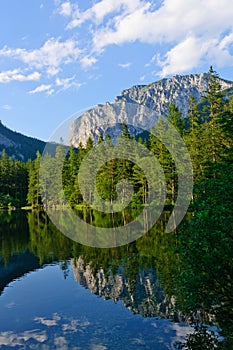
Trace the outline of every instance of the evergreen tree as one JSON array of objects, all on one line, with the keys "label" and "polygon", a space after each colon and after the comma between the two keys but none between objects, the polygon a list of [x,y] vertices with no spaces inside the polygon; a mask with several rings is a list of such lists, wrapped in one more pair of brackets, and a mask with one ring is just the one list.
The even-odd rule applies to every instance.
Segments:
[{"label": "evergreen tree", "polygon": [[91,136],[89,136],[87,141],[85,149],[86,153],[90,151],[94,146],[94,142]]},{"label": "evergreen tree", "polygon": [[42,199],[45,210],[47,210],[50,205],[52,205],[53,201],[53,195],[51,192],[51,187],[54,182],[53,183],[54,173],[54,158],[50,155],[47,152],[41,159],[40,165],[41,164],[40,168],[39,177],[40,186],[41,198]]},{"label": "evergreen tree", "polygon": [[201,116],[196,99],[191,95],[189,100],[188,121],[188,128],[184,134],[184,140],[188,148],[192,163],[195,180],[196,182],[200,182],[204,175],[205,165],[204,163],[206,162],[204,154],[205,154],[205,143],[203,143],[204,134],[204,130],[203,126],[200,122]]},{"label": "evergreen tree", "polygon": [[[175,203],[176,196],[177,192],[178,181],[177,176],[177,172],[175,164],[173,157],[179,150],[179,146],[173,136],[173,134],[172,130],[168,129],[167,136],[167,140],[170,147],[170,155],[167,159],[166,167],[167,173],[166,180],[167,178],[167,193],[171,204],[174,205]],[[167,112],[166,118],[177,130],[179,132],[180,136],[183,134],[184,128],[184,123],[181,117],[182,115],[178,108],[175,104],[171,104],[168,109],[168,114]]]},{"label": "evergreen tree", "polygon": [[[95,166],[92,160],[92,157],[85,159],[85,168],[86,169],[82,168],[85,173],[85,175],[83,172],[83,181],[85,181],[84,192],[84,199],[90,203],[92,203],[94,192],[92,180],[92,176],[94,167]],[[81,154],[79,155],[83,157],[82,158],[92,150],[94,146],[94,144],[93,140],[91,136],[89,136],[83,154]],[[76,186],[80,186],[78,184],[78,180],[77,179]]]},{"label": "evergreen tree", "polygon": [[39,171],[40,165],[41,155],[39,151],[37,151],[36,155],[36,159],[33,161],[29,161],[28,165],[29,171],[29,180],[28,187],[27,200],[28,204],[32,205],[32,207],[37,207],[42,204],[41,203],[40,189],[39,178]]},{"label": "evergreen tree", "polygon": [[166,119],[175,127],[180,134],[181,136],[184,130],[184,121],[182,118],[182,114],[177,106],[173,103],[171,103],[168,108],[168,111],[166,115]]},{"label": "evergreen tree", "polygon": [[65,159],[63,169],[63,183],[65,196],[71,206],[75,205],[75,199],[74,186],[76,179],[78,175],[78,156],[76,151],[72,145],[69,150],[69,155],[67,159]]},{"label": "evergreen tree", "polygon": [[221,155],[221,148],[223,145],[223,141],[221,133],[220,122],[224,109],[223,94],[221,90],[221,87],[217,73],[213,69],[211,65],[209,72],[209,78],[207,90],[205,93],[204,99],[205,105],[204,110],[207,114],[205,125],[205,142],[208,142],[209,149],[208,147],[206,151],[209,153],[209,161],[216,163]]},{"label": "evergreen tree", "polygon": [[[149,141],[149,148],[150,150],[155,156],[162,168],[163,169],[166,180],[167,186],[167,204],[171,204],[172,203],[171,180],[172,172],[171,174],[172,164],[172,157],[170,153],[166,147],[162,142],[161,139],[165,140],[166,130],[167,129],[166,122],[161,118],[159,118],[158,121],[150,134]],[[168,138],[166,141],[169,142]]]},{"label": "evergreen tree", "polygon": [[0,157],[0,207],[18,207],[22,206],[26,204],[27,189],[28,183],[28,172],[26,164],[21,161],[14,160],[8,156],[4,149]]}]

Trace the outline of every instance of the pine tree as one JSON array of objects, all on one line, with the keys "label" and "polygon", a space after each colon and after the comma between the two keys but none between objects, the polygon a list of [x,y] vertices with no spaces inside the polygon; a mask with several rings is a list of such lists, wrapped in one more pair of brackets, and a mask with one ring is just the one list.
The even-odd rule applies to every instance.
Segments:
[{"label": "pine tree", "polygon": [[40,186],[39,181],[39,171],[40,165],[41,155],[39,151],[37,151],[36,155],[36,159],[32,162],[33,161],[29,161],[28,165],[29,171],[29,178],[28,189],[27,200],[28,204],[32,205],[32,207],[39,207],[41,204]]},{"label": "pine tree", "polygon": [[[155,156],[162,168],[166,179],[167,187],[167,204],[171,204],[172,200],[171,181],[172,172],[171,174],[172,164],[172,157],[170,153],[166,147],[162,142],[161,139],[163,139],[164,140],[166,133],[167,126],[165,121],[160,117],[157,122],[155,127],[153,128],[149,138],[149,148],[150,150]],[[170,142],[168,139],[165,141]]]},{"label": "pine tree", "polygon": [[78,174],[78,158],[77,153],[73,146],[71,146],[69,150],[69,154],[68,159],[65,159],[63,169],[63,183],[65,196],[70,205],[74,205],[75,204],[74,187],[75,181]]},{"label": "pine tree", "polygon": [[182,114],[177,106],[173,103],[171,103],[168,108],[168,111],[166,115],[166,119],[175,127],[180,134],[181,135],[182,135],[184,128],[184,121],[182,118]]},{"label": "pine tree", "polygon": [[41,197],[45,209],[47,212],[48,207],[52,205],[53,205],[54,196],[53,193],[55,191],[51,190],[52,185],[53,187],[54,181],[54,173],[55,169],[54,164],[54,159],[50,154],[46,153],[41,159],[40,166],[39,178]]},{"label": "pine tree", "polygon": [[[90,135],[87,141],[86,146],[83,150],[83,153],[80,153],[80,157],[82,157],[80,160],[80,166],[81,164],[84,156],[87,155],[87,157],[85,160],[85,170],[83,166],[82,169],[82,181],[84,181],[82,191],[83,189],[84,200],[90,203],[92,203],[94,192],[92,178],[93,170],[95,166],[95,165],[92,160],[93,158],[93,153],[90,152],[93,149],[94,145],[93,139]],[[78,179],[75,186],[79,186],[79,180]]]},{"label": "pine tree", "polygon": [[[118,145],[120,152],[118,160],[117,158],[116,167],[116,183],[117,183],[124,179],[130,181],[131,178],[132,180],[133,168],[133,163],[129,160],[132,156],[133,149],[129,141],[130,140],[132,139],[129,132],[128,127],[125,123],[122,123],[121,128],[121,134],[118,138]],[[123,185],[121,189],[122,193],[122,200],[123,200],[128,197],[129,192],[128,184],[127,186],[125,182]]]},{"label": "pine tree", "polygon": [[188,128],[184,134],[184,140],[188,148],[191,157],[193,168],[195,179],[196,182],[200,182],[204,175],[205,164],[204,166],[205,160],[203,156],[205,152],[205,145],[203,142],[203,137],[204,129],[202,124],[200,124],[201,116],[198,106],[197,100],[191,95],[189,100],[188,121]]},{"label": "pine tree", "polygon": [[[166,172],[168,198],[170,198],[170,202],[173,206],[175,204],[175,200],[177,192],[178,183],[176,166],[175,164],[174,157],[178,150],[180,145],[177,144],[177,140],[174,140],[173,133],[173,131],[169,128],[167,134],[166,132],[168,139],[168,143],[170,147],[170,154],[167,158],[167,161],[165,166]],[[183,135],[184,127],[184,123],[181,117],[182,115],[178,108],[175,104],[171,104],[168,109],[168,113],[166,114],[166,118],[177,130],[181,137],[182,133]]]},{"label": "pine tree", "polygon": [[209,72],[209,78],[207,90],[205,93],[204,100],[206,104],[204,110],[207,114],[205,126],[205,138],[209,145],[209,151],[208,149],[209,157],[209,161],[216,163],[220,156],[222,144],[221,129],[219,125],[220,120],[221,120],[224,109],[223,93],[222,93],[218,75],[213,69],[211,65]]}]

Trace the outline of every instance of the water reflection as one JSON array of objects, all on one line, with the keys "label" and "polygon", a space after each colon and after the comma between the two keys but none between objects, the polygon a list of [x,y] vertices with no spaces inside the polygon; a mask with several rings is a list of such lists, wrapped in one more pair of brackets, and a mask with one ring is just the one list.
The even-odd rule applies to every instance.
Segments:
[{"label": "water reflection", "polygon": [[85,349],[89,350],[98,349],[122,349],[126,347],[131,350],[146,349],[157,350],[174,349],[173,345],[182,340],[189,330],[187,326],[156,318],[144,318],[140,315],[135,316],[130,310],[122,306],[121,302],[114,303],[111,299],[107,301],[93,294],[74,281],[72,273],[69,273],[66,279],[62,278],[59,264],[47,266],[31,273],[24,278],[11,283],[11,288],[6,288],[0,299],[0,344],[1,348],[14,349],[22,348],[29,349]]},{"label": "water reflection", "polygon": [[[169,294],[171,294],[170,277],[174,273],[172,266],[176,267],[177,259],[172,250],[175,240],[174,236],[164,234],[163,229],[165,225],[165,220],[161,220],[151,233],[132,244],[112,249],[101,249],[84,246],[72,241],[59,232],[44,213],[34,212],[13,212],[2,217],[1,234],[1,240],[2,244],[0,253],[3,259],[0,267],[1,275],[2,289],[12,280],[47,263],[58,261],[65,278],[68,274],[68,260],[71,259],[71,264],[75,278],[82,285],[87,288],[93,293],[101,296],[105,299],[122,300],[125,306],[131,309],[134,313],[149,317],[154,316],[175,317],[174,310],[175,306]],[[99,220],[99,214],[92,213],[87,215],[88,218],[92,217],[93,221]],[[128,213],[123,219],[128,220],[133,216]],[[160,281],[168,282],[162,288]],[[20,222],[19,228],[15,223]],[[109,218],[105,224],[109,225]],[[168,291],[168,297],[164,289]],[[26,215],[28,220],[24,220]]]},{"label": "water reflection", "polygon": [[[51,342],[48,348],[71,348],[67,335],[58,332],[56,340],[54,336],[54,327],[59,326],[59,330],[72,331],[76,327],[79,335],[85,333],[82,339],[83,343],[87,340],[87,333],[92,332],[98,337],[106,324],[105,331],[109,335],[109,326],[112,312],[119,312],[120,326],[113,322],[112,327],[114,331],[112,335],[106,336],[105,343],[90,341],[87,349],[111,349],[108,339],[115,339],[116,333],[120,340],[125,326],[129,330],[123,341],[131,341],[132,349],[137,349],[141,346],[148,349],[161,349],[172,348],[170,344],[181,341],[189,329],[175,323],[171,324],[168,319],[179,322],[183,321],[192,323],[199,322],[205,322],[218,324],[230,334],[231,330],[232,297],[229,292],[231,281],[227,280],[225,286],[222,278],[218,296],[215,289],[215,298],[211,302],[212,289],[210,267],[205,261],[205,270],[197,269],[192,275],[191,266],[197,266],[196,257],[200,255],[198,251],[198,243],[195,255],[191,256],[189,250],[185,250],[186,258],[181,251],[189,244],[190,234],[183,229],[181,236],[174,234],[165,234],[164,229],[171,213],[164,213],[153,229],[135,242],[121,247],[101,249],[88,247],[75,242],[62,235],[43,212],[28,212],[17,211],[10,213],[0,213],[0,289],[3,299],[9,283],[31,271],[39,277],[38,268],[47,266],[45,270],[49,271],[48,267],[56,268],[64,282],[58,282],[58,276],[53,283],[57,288],[53,291],[46,289],[46,284],[54,279],[50,273],[47,281],[41,280],[41,284],[37,285],[35,281],[32,293],[35,297],[31,302],[40,305],[42,311],[47,306],[46,295],[44,299],[44,304],[39,302],[41,296],[38,290],[45,288],[48,300],[53,306],[49,313],[41,313],[37,308],[31,318],[31,327],[19,330],[17,335],[2,328],[1,339],[12,339],[16,339],[14,344],[19,345],[30,338],[39,343]],[[73,312],[71,303],[75,302],[79,307],[87,297],[92,306],[93,300],[86,295],[84,299],[76,299],[79,287],[91,297],[95,295],[101,298],[102,302],[96,315],[90,314],[86,320],[77,319],[77,309]],[[109,217],[104,223],[104,218],[97,212],[86,211],[79,214],[96,224],[101,221],[103,225],[109,226]],[[59,302],[64,304],[64,299],[68,299],[64,307],[68,310],[66,314],[57,311],[58,300],[51,300],[62,287],[66,291]],[[196,289],[199,282],[205,289],[202,295],[203,303],[195,305],[193,296],[200,291]],[[3,306],[12,311],[9,315],[9,321],[15,318],[15,302],[12,298]],[[136,335],[142,329],[142,336],[136,337],[133,333],[133,314],[140,316],[140,320],[136,326]],[[157,339],[161,336],[161,346],[153,347],[150,337],[154,336],[158,330]],[[124,213],[124,220],[130,220],[135,213]],[[82,330],[81,322],[89,322],[93,325]],[[166,333],[171,331],[169,345],[165,346]],[[39,323],[42,327],[37,335],[34,330]],[[216,305],[215,300],[221,302],[221,297],[228,302]],[[82,309],[85,314],[90,307],[85,301],[86,310]],[[208,300],[211,304],[211,308],[204,307]],[[122,220],[120,216],[115,218],[115,223]],[[124,305],[124,312],[119,309],[120,305]],[[10,347],[6,340],[1,344]],[[72,344],[72,348],[83,348]],[[24,308],[31,308],[25,302]],[[130,319],[130,324],[122,321]],[[51,334],[47,334],[47,329],[51,329]],[[18,291],[14,284],[13,290]],[[95,302],[95,308],[99,306]]]}]

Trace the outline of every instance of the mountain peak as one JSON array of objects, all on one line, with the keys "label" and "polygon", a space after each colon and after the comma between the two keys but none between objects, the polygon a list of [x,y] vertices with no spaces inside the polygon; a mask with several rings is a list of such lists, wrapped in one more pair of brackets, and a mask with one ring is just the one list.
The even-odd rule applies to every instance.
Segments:
[{"label": "mountain peak", "polygon": [[[124,121],[127,125],[138,126],[137,122],[140,118],[140,106],[147,108],[149,115],[143,124],[146,130],[155,124],[158,117],[166,115],[169,104],[174,103],[182,113],[182,117],[187,117],[188,109],[188,101],[191,94],[199,101],[207,89],[209,77],[209,73],[200,73],[202,74],[179,75],[153,82],[148,85],[136,85],[122,91],[120,95],[116,97],[114,103],[107,103],[99,105],[87,111],[74,121],[70,130],[69,143],[78,148],[79,142],[86,143],[90,134],[96,143],[101,133],[105,136],[108,134],[115,140],[120,132],[120,126]],[[219,78],[219,82],[221,86],[222,90],[233,88],[233,82]],[[132,133],[135,134],[141,133],[142,129],[136,127]]]}]

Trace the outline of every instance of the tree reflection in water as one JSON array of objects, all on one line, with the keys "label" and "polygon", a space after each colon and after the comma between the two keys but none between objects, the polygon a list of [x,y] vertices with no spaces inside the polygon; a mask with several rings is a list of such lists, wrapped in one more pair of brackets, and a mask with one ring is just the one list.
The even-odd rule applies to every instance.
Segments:
[{"label": "tree reflection in water", "polygon": [[[158,316],[188,323],[199,324],[192,336],[188,336],[186,344],[179,344],[180,348],[189,349],[202,349],[221,348],[223,343],[217,341],[217,335],[208,333],[201,323],[214,324],[222,329],[221,334],[225,337],[226,349],[231,349],[232,317],[232,254],[229,243],[223,235],[217,234],[215,230],[207,230],[206,226],[199,221],[199,231],[197,231],[195,221],[188,221],[181,226],[176,234],[165,234],[164,230],[170,214],[165,212],[154,228],[135,242],[124,246],[108,249],[93,248],[76,243],[61,234],[43,212],[16,212],[0,214],[1,255],[2,259],[0,268],[2,279],[1,291],[13,279],[44,264],[55,261],[59,262],[65,278],[68,272],[68,264],[70,260],[76,280],[92,292],[106,299],[121,300],[125,306],[134,312],[146,317]],[[101,213],[88,210],[79,214],[98,226],[100,222],[108,227],[111,223],[110,218],[105,219]],[[122,224],[122,220],[131,220],[138,213],[128,212],[114,218],[115,225]],[[21,253],[23,263],[19,264],[19,257]]]}]

